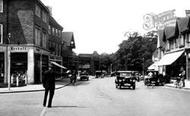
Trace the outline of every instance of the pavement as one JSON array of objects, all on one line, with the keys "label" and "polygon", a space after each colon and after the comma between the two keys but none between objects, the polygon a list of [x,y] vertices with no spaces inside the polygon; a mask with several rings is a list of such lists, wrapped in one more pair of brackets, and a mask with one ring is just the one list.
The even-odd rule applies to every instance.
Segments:
[{"label": "pavement", "polygon": [[[181,89],[190,90],[190,81],[189,80],[185,80],[185,87],[179,88]],[[171,83],[167,84],[164,85],[167,87],[169,87],[176,88],[175,83],[174,85],[175,81],[176,80],[171,80]]]},{"label": "pavement", "polygon": [[[29,84],[25,86],[14,87],[10,87],[10,89],[7,87],[1,87],[0,90],[0,94],[7,93],[13,93],[28,92],[33,92],[40,91],[44,91],[43,85],[41,84]],[[58,89],[59,89],[66,86],[70,84],[70,82],[69,78],[59,78],[61,79],[57,79],[55,85],[56,85],[55,88]]]}]

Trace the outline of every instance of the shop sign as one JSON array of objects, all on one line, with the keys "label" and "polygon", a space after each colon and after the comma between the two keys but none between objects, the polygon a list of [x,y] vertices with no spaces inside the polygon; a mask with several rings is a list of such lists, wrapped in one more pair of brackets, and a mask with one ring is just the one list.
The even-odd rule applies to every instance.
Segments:
[{"label": "shop sign", "polygon": [[163,29],[167,26],[174,26],[176,23],[175,8],[174,10],[170,10],[160,13],[157,15],[153,13],[151,13],[144,15],[143,20],[144,18],[144,22],[143,27],[145,30],[158,29]]},{"label": "shop sign", "polygon": [[27,47],[10,47],[10,50],[13,51],[27,51],[28,50]]}]

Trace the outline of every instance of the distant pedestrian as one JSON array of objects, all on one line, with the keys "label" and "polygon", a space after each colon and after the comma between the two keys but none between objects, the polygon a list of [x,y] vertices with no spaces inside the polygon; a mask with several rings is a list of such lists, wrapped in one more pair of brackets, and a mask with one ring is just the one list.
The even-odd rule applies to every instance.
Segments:
[{"label": "distant pedestrian", "polygon": [[182,66],[180,70],[182,72],[180,74],[183,85],[184,88],[185,86],[185,78],[186,74],[184,68]]},{"label": "distant pedestrian", "polygon": [[48,106],[47,107],[51,107],[52,105],[52,100],[54,95],[55,87],[55,79],[56,73],[54,72],[52,64],[50,64],[49,69],[50,70],[45,71],[44,76],[42,81],[43,83],[43,87],[45,88],[45,92],[44,97],[43,106],[46,107],[46,104],[48,94],[49,92],[49,99]]}]

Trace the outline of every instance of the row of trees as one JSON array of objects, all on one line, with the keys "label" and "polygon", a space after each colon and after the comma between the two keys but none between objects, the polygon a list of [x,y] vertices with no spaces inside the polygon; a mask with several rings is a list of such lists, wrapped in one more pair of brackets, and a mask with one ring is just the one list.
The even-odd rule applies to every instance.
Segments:
[{"label": "row of trees", "polygon": [[101,65],[103,69],[110,69],[110,66],[114,72],[114,70],[130,70],[143,71],[144,68],[146,70],[148,66],[152,64],[152,56],[155,50],[156,50],[157,40],[157,36],[154,34],[157,32],[150,32],[143,36],[136,32],[133,33],[128,33],[128,39],[123,41],[119,46],[119,48],[116,53],[110,54],[101,54],[100,57],[101,61]]}]

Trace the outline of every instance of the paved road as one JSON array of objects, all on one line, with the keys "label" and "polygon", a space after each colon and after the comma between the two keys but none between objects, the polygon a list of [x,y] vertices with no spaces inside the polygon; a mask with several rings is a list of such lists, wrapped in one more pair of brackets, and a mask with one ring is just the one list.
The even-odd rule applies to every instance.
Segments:
[{"label": "paved road", "polygon": [[189,101],[190,97],[190,91],[186,91],[177,89],[162,87],[148,88],[143,85],[143,83],[138,83],[136,90],[124,89],[116,89],[114,83],[114,78],[105,78],[101,79],[90,79],[90,81],[78,81],[76,86],[71,85],[61,89],[57,90],[56,91],[53,102],[53,108],[43,108],[42,106],[43,96],[43,92],[28,93],[10,94],[2,94],[0,97],[0,105],[1,103],[0,111],[0,115],[5,116],[41,116],[88,116],[118,116],[116,115],[125,116],[188,116],[190,113],[189,107],[190,107]]}]

